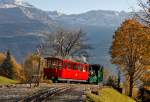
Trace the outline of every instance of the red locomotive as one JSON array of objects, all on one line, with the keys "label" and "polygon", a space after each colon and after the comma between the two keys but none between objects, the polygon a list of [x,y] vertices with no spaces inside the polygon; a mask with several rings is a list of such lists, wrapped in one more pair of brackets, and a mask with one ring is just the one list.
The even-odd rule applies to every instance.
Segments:
[{"label": "red locomotive", "polygon": [[[88,82],[91,78],[91,82],[93,82],[95,79],[95,82],[98,82],[98,75],[100,71],[102,71],[100,67],[94,68],[91,67],[91,65],[84,63],[82,63],[74,61],[63,59],[52,57],[47,57],[46,59],[45,57],[46,64],[46,68],[44,68],[44,76],[46,79],[50,79],[54,81],[54,82],[63,81],[71,81]],[[94,71],[96,71],[98,72],[95,72],[95,76],[91,74],[91,70],[93,74]]]}]

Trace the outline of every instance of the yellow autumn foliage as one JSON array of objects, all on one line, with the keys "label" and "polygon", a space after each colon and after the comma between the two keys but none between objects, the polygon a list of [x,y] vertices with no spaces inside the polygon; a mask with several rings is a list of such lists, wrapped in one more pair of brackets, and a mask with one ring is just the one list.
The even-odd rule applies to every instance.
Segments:
[{"label": "yellow autumn foliage", "polygon": [[129,83],[129,95],[132,96],[132,89],[137,80],[139,80],[143,75],[144,70],[145,72],[145,66],[150,65],[150,28],[139,22],[135,19],[128,19],[127,21],[126,19],[116,31],[114,37],[113,35],[113,40],[112,45],[110,50],[111,58],[112,58],[111,61],[112,63],[118,65],[124,73]]},{"label": "yellow autumn foliage", "polygon": [[0,63],[1,65],[6,57],[3,53],[0,53]]},{"label": "yellow autumn foliage", "polygon": [[39,64],[39,56],[36,54],[31,54],[27,56],[24,63],[24,67],[23,65],[24,68],[26,80],[30,80],[30,79],[33,75],[38,74]]},{"label": "yellow autumn foliage", "polygon": [[13,66],[13,70],[15,78],[16,79],[23,80],[21,81],[25,80],[24,70],[21,64],[17,63],[15,59],[16,58],[12,58]]},{"label": "yellow autumn foliage", "polygon": [[[24,71],[22,66],[18,63],[16,61],[14,57],[10,57],[13,59],[11,59],[13,64],[13,70],[14,74],[13,72],[14,76],[14,79],[21,80],[19,81],[25,80]],[[2,64],[6,57],[7,56],[3,53],[0,53],[0,64]]]}]

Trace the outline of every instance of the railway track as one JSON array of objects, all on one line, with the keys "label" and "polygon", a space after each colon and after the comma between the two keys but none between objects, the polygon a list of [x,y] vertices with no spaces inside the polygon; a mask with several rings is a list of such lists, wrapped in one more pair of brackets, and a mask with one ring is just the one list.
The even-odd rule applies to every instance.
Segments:
[{"label": "railway track", "polygon": [[43,90],[32,95],[26,97],[17,101],[18,102],[40,102],[44,101],[48,98],[53,96],[58,93],[64,92],[66,90],[72,88],[69,86],[63,86],[59,87],[55,87]]}]

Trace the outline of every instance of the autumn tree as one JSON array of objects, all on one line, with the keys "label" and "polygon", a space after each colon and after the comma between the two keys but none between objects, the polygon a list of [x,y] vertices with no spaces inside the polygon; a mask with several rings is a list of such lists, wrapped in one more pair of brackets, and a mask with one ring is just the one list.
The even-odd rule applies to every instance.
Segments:
[{"label": "autumn tree", "polygon": [[7,51],[7,54],[5,59],[1,65],[0,68],[0,74],[3,76],[13,79],[13,73],[14,75],[13,68],[13,63],[11,57],[11,55],[9,51]]},{"label": "autumn tree", "polygon": [[30,80],[33,75],[35,75],[39,74],[39,69],[40,71],[39,66],[39,62],[40,56],[36,54],[31,54],[29,55],[28,55],[24,62],[24,67],[23,65],[24,68],[26,80]]},{"label": "autumn tree", "polygon": [[46,34],[48,35],[48,39],[46,43],[45,45],[44,43],[44,49],[46,49],[44,53],[47,52],[48,52],[48,56],[49,54],[51,55],[64,57],[69,56],[71,56],[75,54],[80,54],[87,55],[86,49],[89,49],[90,47],[87,43],[86,45],[86,41],[85,37],[86,37],[85,33],[83,33],[80,29],[79,31],[67,30],[62,29],[60,30],[59,30],[50,34]]},{"label": "autumn tree", "polygon": [[124,21],[121,26],[116,31],[114,37],[113,35],[113,40],[112,45],[110,50],[111,58],[112,63],[117,65],[120,66],[121,70],[125,73],[126,77],[129,82],[129,96],[132,96],[132,90],[135,82],[143,75],[144,71],[144,66],[148,64],[150,55],[150,45],[149,47],[150,41],[149,37],[150,31],[150,29],[141,24],[137,21],[134,19],[130,19],[125,21]]},{"label": "autumn tree", "polygon": [[19,80],[21,82],[23,82],[25,80],[25,76],[23,66],[21,64],[17,62],[15,58],[12,56],[13,69],[14,79]]},{"label": "autumn tree", "polygon": [[[22,64],[17,63],[16,59],[11,55],[9,51],[8,51],[6,55],[2,53],[0,53],[0,62],[1,66],[0,67],[0,71],[1,75],[9,78],[15,79],[21,81],[23,81],[25,79],[24,75],[24,71],[21,65]],[[9,75],[8,73],[9,71]]]},{"label": "autumn tree", "polygon": [[5,54],[1,53],[0,54],[0,65],[1,65],[6,57]]}]

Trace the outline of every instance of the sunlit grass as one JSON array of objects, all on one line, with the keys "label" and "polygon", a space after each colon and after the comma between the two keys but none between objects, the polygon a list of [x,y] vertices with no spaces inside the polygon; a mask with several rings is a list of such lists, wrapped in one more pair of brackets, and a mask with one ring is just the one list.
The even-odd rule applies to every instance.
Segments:
[{"label": "sunlit grass", "polygon": [[9,79],[5,77],[0,76],[0,84],[14,84],[19,83],[19,82],[15,80]]},{"label": "sunlit grass", "polygon": [[117,91],[111,88],[104,88],[98,91],[98,95],[93,94],[89,92],[87,94],[87,100],[88,98],[87,102],[137,102],[135,101],[131,98],[125,95],[121,94]]}]

